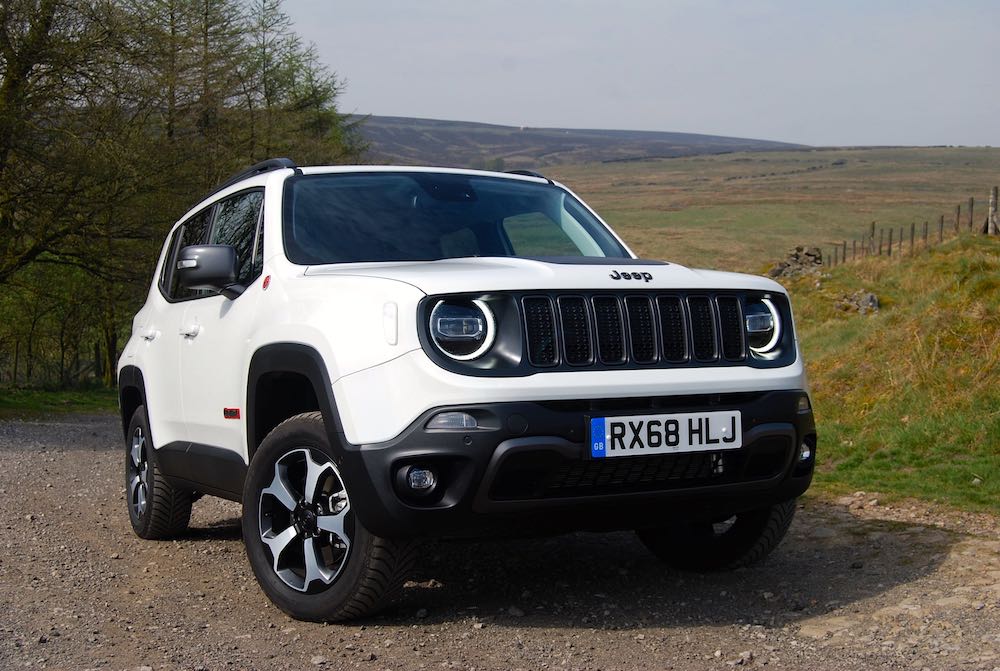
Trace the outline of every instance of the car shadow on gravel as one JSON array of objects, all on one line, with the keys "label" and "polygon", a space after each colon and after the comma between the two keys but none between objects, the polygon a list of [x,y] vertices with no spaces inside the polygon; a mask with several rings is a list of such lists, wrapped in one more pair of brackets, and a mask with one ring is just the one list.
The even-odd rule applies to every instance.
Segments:
[{"label": "car shadow on gravel", "polygon": [[236,517],[232,517],[212,522],[205,526],[190,527],[183,535],[180,539],[192,541],[210,541],[214,540],[223,541],[241,541],[242,537],[241,520]]},{"label": "car shadow on gravel", "polygon": [[407,624],[468,619],[504,626],[529,627],[633,628],[655,626],[754,624],[777,626],[820,615],[917,580],[937,569],[958,537],[948,532],[900,523],[856,519],[839,506],[813,501],[799,514],[783,544],[766,561],[751,568],[725,573],[701,574],[672,571],[657,561],[631,533],[575,534],[539,539],[440,542],[427,546],[413,573],[400,606],[376,620],[385,624]]}]

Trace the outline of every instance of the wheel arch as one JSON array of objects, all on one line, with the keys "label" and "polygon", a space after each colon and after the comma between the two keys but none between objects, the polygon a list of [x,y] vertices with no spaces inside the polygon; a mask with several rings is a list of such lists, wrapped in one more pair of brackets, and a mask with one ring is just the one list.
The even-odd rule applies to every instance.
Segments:
[{"label": "wheel arch", "polygon": [[119,373],[118,386],[120,417],[123,436],[128,438],[128,431],[132,416],[140,406],[146,406],[146,396],[143,376],[141,371],[137,366],[129,365],[123,367]]},{"label": "wheel arch", "polygon": [[248,373],[246,409],[247,457],[249,461],[270,430],[288,418],[304,412],[317,411],[321,412],[331,444],[337,450],[343,443],[343,428],[338,413],[326,364],[318,351],[310,346],[297,343],[274,343],[259,348],[252,356]]}]

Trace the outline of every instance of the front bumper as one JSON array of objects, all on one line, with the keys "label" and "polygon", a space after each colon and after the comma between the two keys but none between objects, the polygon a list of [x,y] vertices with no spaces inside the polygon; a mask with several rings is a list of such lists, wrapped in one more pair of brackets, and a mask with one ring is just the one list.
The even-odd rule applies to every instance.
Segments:
[{"label": "front bumper", "polygon": [[[816,434],[812,410],[799,410],[800,390],[571,401],[511,402],[441,407],[425,412],[394,440],[376,444],[352,445],[342,439],[343,468],[351,489],[352,507],[368,530],[385,537],[479,536],[501,532],[557,532],[584,529],[625,529],[662,525],[679,519],[716,518],[800,496],[810,485],[815,462]],[[589,417],[740,409],[743,423],[743,448],[734,450],[590,460],[586,433]],[[477,417],[480,428],[467,431],[428,430],[424,427],[432,416],[445,410],[461,410]],[[404,473],[413,465],[433,469],[439,482],[430,494],[416,495],[404,486]],[[798,456],[803,442],[810,446],[810,456],[802,461]]]}]

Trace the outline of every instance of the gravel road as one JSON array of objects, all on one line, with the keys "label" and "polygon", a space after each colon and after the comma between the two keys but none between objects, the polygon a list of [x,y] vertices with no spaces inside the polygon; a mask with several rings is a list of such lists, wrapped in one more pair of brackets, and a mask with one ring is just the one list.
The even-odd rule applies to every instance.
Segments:
[{"label": "gravel road", "polygon": [[237,505],[208,497],[196,503],[190,534],[173,542],[144,542],[131,534],[124,502],[121,437],[112,416],[72,416],[48,422],[0,422],[0,545],[0,668],[197,669],[725,669],[735,667],[793,669],[950,669],[1000,671],[1000,526],[996,517],[955,514],[917,504],[885,507],[863,493],[837,501],[806,500],[781,548],[762,566],[729,574],[704,576],[665,571],[629,533],[506,541],[444,542],[428,545],[399,606],[379,617],[346,626],[296,623],[269,604],[254,582],[241,545]]}]

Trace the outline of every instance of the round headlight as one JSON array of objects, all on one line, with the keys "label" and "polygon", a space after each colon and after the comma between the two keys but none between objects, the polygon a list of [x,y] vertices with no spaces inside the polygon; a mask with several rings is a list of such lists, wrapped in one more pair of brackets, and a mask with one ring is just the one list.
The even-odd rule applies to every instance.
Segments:
[{"label": "round headlight", "polygon": [[472,360],[484,354],[492,345],[495,338],[495,324],[492,312],[482,300],[440,300],[430,313],[430,330],[431,338],[437,348],[450,358],[461,361]]},{"label": "round headlight", "polygon": [[751,300],[747,302],[745,319],[748,340],[751,351],[758,354],[764,354],[774,349],[780,341],[781,333],[781,325],[778,310],[770,299],[764,298],[757,300]]}]

